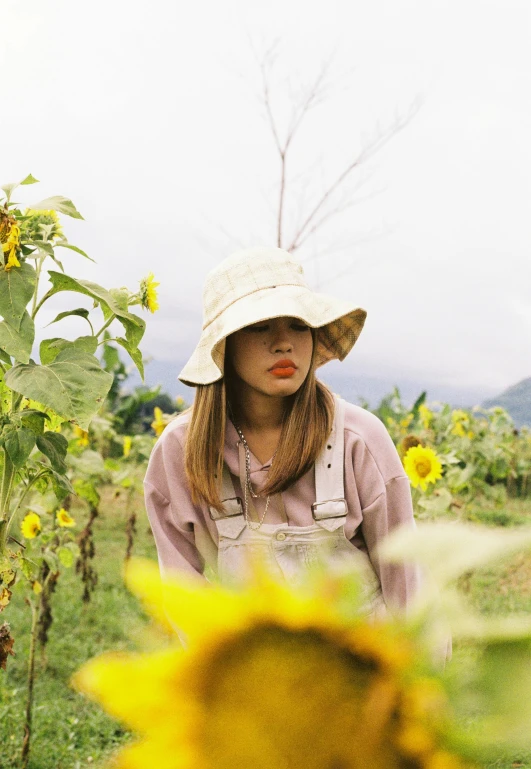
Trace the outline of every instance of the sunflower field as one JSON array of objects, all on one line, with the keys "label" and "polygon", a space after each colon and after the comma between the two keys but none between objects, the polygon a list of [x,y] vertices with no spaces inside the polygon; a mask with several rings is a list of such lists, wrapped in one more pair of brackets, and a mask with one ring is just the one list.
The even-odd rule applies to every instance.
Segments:
[{"label": "sunflower field", "polygon": [[[391,434],[410,480],[419,528],[415,537],[389,539],[385,557],[391,560],[414,560],[430,572],[412,615],[371,622],[362,613],[359,575],[315,572],[298,593],[274,583],[258,567],[252,585],[239,592],[177,579],[160,582],[154,545],[143,506],[142,483],[151,449],[171,419],[187,405],[143,386],[125,395],[121,387],[127,376],[122,350],[143,377],[142,340],[146,320],[132,309],[154,313],[158,308],[157,285],[151,272],[134,288],[106,288],[70,275],[58,255],[63,248],[70,258],[92,259],[63,234],[64,217],[83,218],[69,199],[57,196],[22,207],[11,198],[37,182],[31,174],[17,185],[4,185],[0,208],[0,707],[0,769],[79,769],[83,767],[182,769],[303,767],[307,769],[446,769],[531,767],[531,482],[531,431],[516,428],[503,408],[455,409],[444,403],[428,403],[425,392],[408,408],[396,389],[373,410]],[[86,333],[73,340],[54,337],[41,340],[36,356],[33,346],[42,306],[51,307],[58,292],[68,292],[73,307],[56,313],[51,325],[75,315],[86,324]],[[454,645],[451,663],[441,663],[440,639],[451,631]],[[184,645],[175,634],[176,626],[186,635]],[[77,306],[82,295],[90,306]]]}]

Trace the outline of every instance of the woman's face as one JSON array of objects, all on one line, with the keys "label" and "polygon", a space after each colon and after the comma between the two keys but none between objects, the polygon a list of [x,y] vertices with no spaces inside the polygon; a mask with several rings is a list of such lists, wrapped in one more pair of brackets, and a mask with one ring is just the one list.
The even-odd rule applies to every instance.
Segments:
[{"label": "woman's face", "polygon": [[265,395],[274,396],[286,396],[294,394],[303,383],[310,369],[313,349],[313,341],[311,329],[301,320],[290,317],[280,317],[259,322],[242,329],[227,337],[226,353],[238,378],[251,388]]}]

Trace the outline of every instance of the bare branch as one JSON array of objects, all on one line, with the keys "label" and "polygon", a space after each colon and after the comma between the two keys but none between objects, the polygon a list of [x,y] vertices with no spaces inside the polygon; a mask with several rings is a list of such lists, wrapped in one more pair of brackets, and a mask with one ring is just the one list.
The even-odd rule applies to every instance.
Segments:
[{"label": "bare branch", "polygon": [[333,55],[329,59],[323,66],[315,81],[303,97],[301,104],[296,106],[291,117],[285,141],[281,140],[274,117],[271,103],[268,73],[268,66],[274,59],[274,52],[277,40],[259,63],[262,80],[262,98],[266,113],[266,117],[280,158],[281,166],[277,226],[277,245],[282,248],[282,236],[286,181],[286,155],[290,145],[305,115],[324,98],[325,92],[323,82],[329,68]]},{"label": "bare branch", "polygon": [[[387,258],[387,254],[383,253],[379,255],[369,254],[361,255],[353,261],[349,262],[348,266],[338,272],[336,272],[323,281],[319,281],[318,288],[321,289],[330,284],[352,273],[353,269],[370,258],[373,264],[375,260]],[[328,248],[319,255],[312,255],[311,260],[317,259],[324,256],[328,257],[332,254],[338,251],[344,251],[367,242],[374,242],[375,239],[379,239],[390,234],[398,229],[399,224],[395,224],[394,226],[383,231],[375,237],[374,235],[368,235],[344,245],[336,247]]]},{"label": "bare branch", "polygon": [[371,143],[365,147],[354,161],[350,163],[325,192],[306,219],[302,226],[293,239],[288,251],[294,251],[299,245],[297,242],[316,215],[328,200],[334,192],[354,169],[358,167],[387,143],[392,137],[397,135],[409,122],[419,110],[423,100],[418,96],[413,104],[409,115],[402,121],[399,119]]},{"label": "bare branch", "polygon": [[308,231],[304,237],[300,240],[298,244],[291,249],[291,253],[292,253],[303,245],[305,241],[321,227],[326,221],[353,206],[372,199],[385,190],[386,188],[372,192],[363,197],[355,198],[342,205],[339,205],[332,210],[322,216]]}]

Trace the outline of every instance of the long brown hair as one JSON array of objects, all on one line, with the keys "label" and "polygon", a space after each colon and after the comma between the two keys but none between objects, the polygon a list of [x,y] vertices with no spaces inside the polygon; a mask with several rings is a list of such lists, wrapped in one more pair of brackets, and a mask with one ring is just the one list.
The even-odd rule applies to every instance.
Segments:
[{"label": "long brown hair", "polygon": [[[323,448],[332,428],[334,411],[334,400],[331,391],[315,377],[315,358],[316,354],[315,333],[311,366],[305,381],[293,396],[286,397],[286,411],[278,446],[268,479],[261,493],[272,494],[284,491],[306,473],[312,467]],[[225,359],[225,377],[211,384],[197,386],[191,419],[187,432],[185,454],[185,470],[191,489],[193,503],[198,503],[201,498],[218,511],[224,512],[220,496],[220,478],[223,470],[227,401],[233,390],[230,363]]]}]

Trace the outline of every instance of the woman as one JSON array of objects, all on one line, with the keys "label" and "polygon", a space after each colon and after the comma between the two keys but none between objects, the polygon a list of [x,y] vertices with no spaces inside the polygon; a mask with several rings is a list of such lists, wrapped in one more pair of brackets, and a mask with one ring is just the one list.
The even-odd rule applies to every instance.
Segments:
[{"label": "woman", "polygon": [[245,582],[254,559],[260,558],[277,577],[296,584],[316,562],[335,569],[349,564],[363,570],[368,613],[379,613],[387,608],[406,608],[417,590],[418,576],[415,567],[379,562],[377,548],[382,539],[398,525],[414,526],[410,485],[393,442],[382,422],[373,413],[335,397],[315,376],[316,368],[335,358],[343,360],[357,341],[366,317],[366,311],[348,302],[312,292],[305,282],[301,265],[283,249],[261,247],[236,252],[208,274],[204,291],[204,326],[198,345],[178,378],[197,389],[193,407],[168,424],[153,450],[145,479],[146,507],[155,538],[161,570],[176,569],[202,575],[207,564],[223,583]]}]

